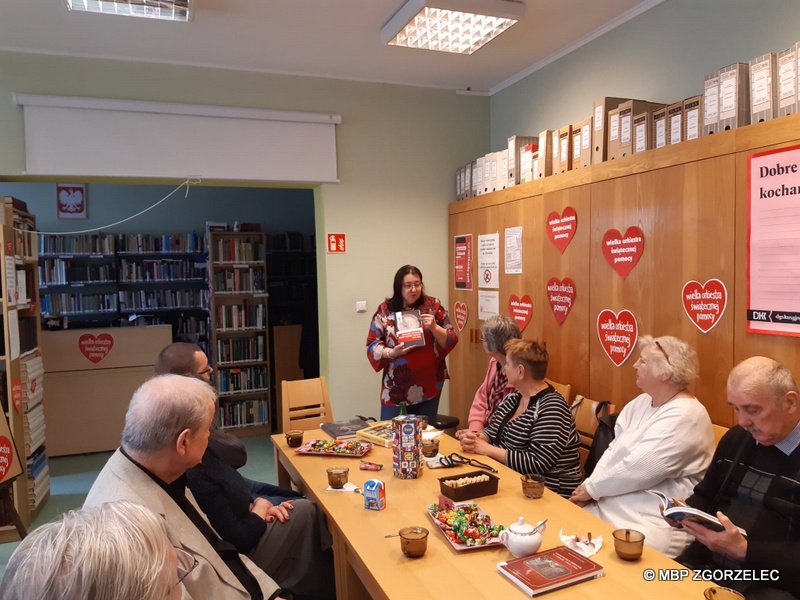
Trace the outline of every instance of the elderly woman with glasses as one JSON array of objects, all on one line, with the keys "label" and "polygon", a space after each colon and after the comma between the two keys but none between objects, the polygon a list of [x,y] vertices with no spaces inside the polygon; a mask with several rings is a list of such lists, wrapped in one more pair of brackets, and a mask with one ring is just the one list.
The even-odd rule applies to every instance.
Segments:
[{"label": "elderly woman with glasses", "polygon": [[488,456],[523,474],[543,475],[547,488],[567,498],[581,480],[578,449],[580,442],[572,414],[565,400],[545,379],[549,356],[543,343],[531,340],[513,339],[507,342],[504,368],[508,383],[516,389],[506,396],[498,406],[489,425],[481,431],[460,430],[458,437],[465,452]]},{"label": "elderly woman with glasses", "polygon": [[689,496],[708,468],[714,451],[713,428],[706,409],[687,388],[699,375],[699,364],[696,352],[684,341],[670,336],[654,337],[644,336],[640,339],[640,356],[634,365],[637,386],[644,392],[624,406],[616,421],[614,440],[600,459],[593,472],[572,494],[571,500],[618,528],[632,528],[645,533],[645,543],[671,557],[676,557],[693,539],[683,529],[673,528],[661,517],[659,499],[646,490],[658,490],[669,497],[684,498]]},{"label": "elderly woman with glasses", "polygon": [[[367,356],[374,370],[383,372],[381,391],[381,420],[391,419],[399,414],[401,405],[406,406],[408,413],[427,416],[430,422],[435,420],[438,412],[439,400],[444,383],[448,376],[445,358],[458,342],[458,336],[450,323],[448,313],[437,298],[426,295],[421,271],[413,265],[405,265],[396,272],[393,284],[393,295],[380,304],[372,320],[366,343]],[[401,340],[399,335],[416,318],[421,327],[414,345]],[[406,311],[417,311],[406,315]],[[414,319],[405,319],[412,315]]]}]

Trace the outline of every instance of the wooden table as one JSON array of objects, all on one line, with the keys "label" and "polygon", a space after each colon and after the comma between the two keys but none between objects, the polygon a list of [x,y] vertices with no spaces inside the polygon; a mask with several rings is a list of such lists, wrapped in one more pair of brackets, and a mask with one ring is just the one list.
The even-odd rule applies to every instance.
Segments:
[{"label": "wooden table", "polygon": [[[381,472],[359,470],[359,459],[322,456],[299,455],[287,446],[283,434],[272,435],[279,485],[288,486],[294,481],[308,497],[316,500],[326,514],[334,540],[337,596],[340,600],[431,598],[457,598],[465,600],[506,597],[525,597],[524,593],[496,570],[497,563],[514,558],[504,545],[459,552],[454,550],[426,513],[427,506],[439,500],[439,477],[476,469],[468,466],[425,471],[419,480],[402,480],[392,476],[391,449],[374,446],[364,459],[385,465]],[[691,575],[682,581],[645,581],[645,570],[684,569],[681,565],[646,546],[641,561],[625,562],[614,553],[612,531],[616,529],[547,489],[542,499],[527,499],[522,494],[519,474],[485,457],[476,457],[497,467],[500,479],[498,494],[475,499],[478,504],[494,521],[508,526],[523,516],[529,524],[548,518],[542,549],[560,546],[559,529],[566,534],[585,534],[591,530],[594,539],[602,535],[603,547],[592,558],[604,567],[606,576],[546,594],[548,598],[580,597],[599,600],[631,598],[666,599],[703,597],[703,590],[714,585],[709,582],[691,581]],[[360,486],[369,479],[377,478],[385,482],[387,507],[380,512],[363,508],[363,497],[357,493],[327,491],[326,469],[332,466],[349,466],[350,482]],[[423,558],[409,559],[402,554],[398,538],[385,538],[385,534],[396,533],[401,527],[419,525],[430,529],[427,552]],[[454,438],[442,434],[440,448],[442,453],[460,452],[460,445]],[[330,437],[319,429],[305,432],[305,441]]]}]

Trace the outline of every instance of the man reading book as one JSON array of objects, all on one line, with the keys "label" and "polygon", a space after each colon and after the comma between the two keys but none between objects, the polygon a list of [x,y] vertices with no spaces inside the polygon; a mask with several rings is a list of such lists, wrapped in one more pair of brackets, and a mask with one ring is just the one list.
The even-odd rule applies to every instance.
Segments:
[{"label": "man reading book", "polygon": [[[696,539],[676,560],[694,569],[712,569],[717,583],[744,593],[748,600],[770,599],[775,600],[800,597],[800,572],[797,568],[797,557],[800,552],[800,398],[796,382],[786,367],[768,357],[753,357],[740,362],[730,373],[727,384],[727,398],[739,421],[721,440],[707,474],[686,500],[687,504],[717,516],[724,527],[724,531],[715,531],[696,522],[685,520],[681,523]],[[741,570],[759,575],[759,580],[738,581]],[[747,538],[740,533],[737,525],[747,531]]]}]

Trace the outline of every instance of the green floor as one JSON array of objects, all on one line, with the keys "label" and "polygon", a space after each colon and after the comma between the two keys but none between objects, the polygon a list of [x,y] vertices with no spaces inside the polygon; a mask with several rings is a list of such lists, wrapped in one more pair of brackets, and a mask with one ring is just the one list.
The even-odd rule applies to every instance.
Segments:
[{"label": "green floor", "polygon": [[[38,517],[31,526],[31,530],[54,519],[65,512],[82,506],[84,500],[97,475],[111,453],[92,454],[53,458],[49,459],[51,494],[49,499]],[[239,471],[246,477],[260,481],[275,482],[275,469],[272,443],[268,436],[243,438],[248,451],[248,463]],[[18,542],[0,544],[0,575],[4,573],[6,565]]]}]

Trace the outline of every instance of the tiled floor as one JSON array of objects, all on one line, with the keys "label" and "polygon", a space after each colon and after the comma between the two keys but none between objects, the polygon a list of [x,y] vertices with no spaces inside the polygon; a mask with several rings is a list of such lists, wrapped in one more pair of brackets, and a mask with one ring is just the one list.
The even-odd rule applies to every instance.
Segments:
[{"label": "tiled floor", "polygon": [[[65,512],[81,507],[86,496],[97,475],[111,453],[99,453],[95,454],[53,458],[49,459],[49,467],[51,478],[51,495],[41,513],[31,526],[31,530],[40,525],[49,522]],[[248,450],[248,464],[239,471],[245,476],[251,479],[275,483],[275,469],[272,443],[268,436],[260,437],[242,438]],[[6,564],[19,542],[0,544],[0,576],[5,570]]]}]

